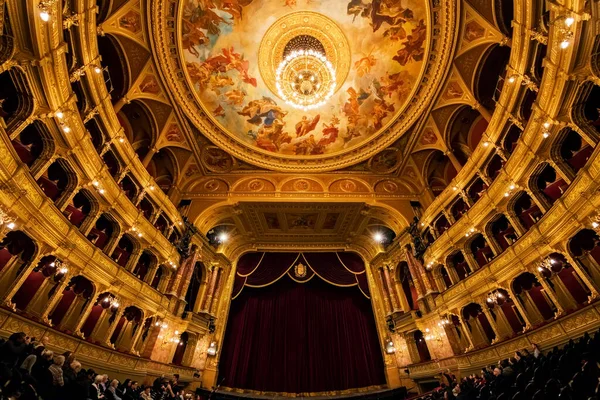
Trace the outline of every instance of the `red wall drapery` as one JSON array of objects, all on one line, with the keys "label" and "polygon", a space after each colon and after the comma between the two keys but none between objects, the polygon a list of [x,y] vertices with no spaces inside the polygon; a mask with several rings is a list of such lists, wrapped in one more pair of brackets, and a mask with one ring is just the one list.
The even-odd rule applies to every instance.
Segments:
[{"label": "red wall drapery", "polygon": [[[252,256],[254,267],[238,264],[238,274],[253,273],[244,278],[246,286],[232,302],[220,361],[219,374],[224,386],[269,392],[310,393],[364,387],[385,384],[384,364],[370,301],[356,281],[353,285],[343,286],[331,284],[320,278],[333,279],[337,273],[355,275],[347,270],[358,271],[360,267],[344,262],[346,268],[335,262],[336,253],[317,253],[304,256],[311,266],[305,278],[297,279],[283,264],[289,265],[296,259],[288,253],[268,253],[263,257]],[[267,286],[253,287],[247,284],[249,277],[259,273],[270,282],[275,275],[282,277]],[[262,262],[257,269],[257,260],[261,258]],[[265,256],[270,255],[269,262],[265,263]],[[314,276],[308,280],[311,269]],[[344,268],[345,272],[339,272],[338,267]]]}]

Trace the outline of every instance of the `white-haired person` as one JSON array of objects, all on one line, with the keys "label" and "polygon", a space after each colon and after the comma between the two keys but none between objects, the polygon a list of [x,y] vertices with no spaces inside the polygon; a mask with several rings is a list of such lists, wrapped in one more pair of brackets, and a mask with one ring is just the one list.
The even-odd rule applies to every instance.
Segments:
[{"label": "white-haired person", "polygon": [[122,398],[118,395],[117,390],[118,384],[119,386],[119,382],[117,379],[113,379],[110,383],[107,389],[104,394],[106,400],[122,400]]},{"label": "white-haired person", "polygon": [[104,395],[102,391],[101,385],[103,380],[103,375],[96,375],[94,379],[94,382],[91,384],[89,392],[89,396],[91,400],[97,400],[104,399]]},{"label": "white-haired person", "polygon": [[48,369],[52,375],[52,389],[49,394],[50,399],[58,399],[58,395],[61,391],[64,385],[63,372],[62,367],[65,361],[65,357],[61,355],[57,355],[53,357],[53,362],[48,368]]}]

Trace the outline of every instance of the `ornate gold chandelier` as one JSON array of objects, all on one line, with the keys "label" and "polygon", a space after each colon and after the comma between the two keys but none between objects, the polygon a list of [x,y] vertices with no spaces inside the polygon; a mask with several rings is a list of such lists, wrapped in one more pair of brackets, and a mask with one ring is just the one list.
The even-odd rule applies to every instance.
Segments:
[{"label": "ornate gold chandelier", "polygon": [[290,106],[306,111],[320,107],[333,95],[336,87],[336,74],[333,65],[322,52],[311,48],[302,48],[288,53],[280,63],[276,71],[275,82],[279,96]]}]

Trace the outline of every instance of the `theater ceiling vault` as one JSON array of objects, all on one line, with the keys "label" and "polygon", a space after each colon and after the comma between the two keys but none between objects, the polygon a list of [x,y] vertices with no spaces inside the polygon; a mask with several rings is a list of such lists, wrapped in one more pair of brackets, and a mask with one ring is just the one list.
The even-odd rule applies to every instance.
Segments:
[{"label": "theater ceiling vault", "polygon": [[[147,0],[112,1],[98,12],[99,51],[111,77],[112,99],[127,137],[140,142],[140,156],[175,204],[186,204],[182,211],[207,230],[206,219],[217,225],[236,219],[239,228],[255,241],[287,243],[293,239],[285,211],[275,210],[282,232],[267,229],[264,216],[271,211],[273,198],[282,203],[313,201],[352,215],[354,204],[373,207],[398,234],[414,216],[411,200],[426,208],[442,188],[449,185],[485,132],[491,117],[496,82],[508,63],[510,23],[505,23],[501,2],[432,0],[335,1],[313,0]],[[281,71],[281,62],[300,47],[324,54],[331,68],[324,67],[315,80],[290,83]],[[294,94],[285,95],[285,84],[318,92],[322,84],[332,90],[314,95],[325,100],[317,108],[296,107]],[[339,235],[341,243],[359,235],[359,223],[344,221],[343,226],[321,235]],[[319,231],[329,211],[315,211]],[[141,129],[147,137],[138,138]]]}]

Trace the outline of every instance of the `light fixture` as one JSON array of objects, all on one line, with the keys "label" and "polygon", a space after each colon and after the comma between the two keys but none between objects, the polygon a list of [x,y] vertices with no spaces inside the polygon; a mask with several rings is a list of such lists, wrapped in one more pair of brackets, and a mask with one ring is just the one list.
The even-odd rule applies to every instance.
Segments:
[{"label": "light fixture", "polygon": [[68,133],[67,134],[71,132],[71,128],[68,126],[64,124],[61,124],[61,127],[64,133]]},{"label": "light fixture", "polygon": [[218,236],[218,241],[219,243],[223,243],[227,242],[229,238],[229,234],[226,232],[221,232]]},{"label": "light fixture", "polygon": [[499,304],[499,302],[503,300],[505,296],[500,292],[497,290],[492,292],[488,295],[487,302],[491,304]]},{"label": "light fixture", "polygon": [[396,350],[393,342],[391,339],[387,339],[385,345],[385,350],[387,354],[391,354],[395,353]]},{"label": "light fixture", "polygon": [[385,238],[383,234],[384,233],[379,232],[375,232],[373,235],[373,240],[378,243],[383,243],[383,242]]},{"label": "light fixture", "polygon": [[545,139],[549,137],[550,135],[551,134],[547,131],[545,131],[542,133],[542,137]]},{"label": "light fixture", "polygon": [[103,298],[105,299],[101,300],[105,303],[109,303],[109,307],[112,308],[118,308],[120,305],[116,297],[113,295],[109,293]]},{"label": "light fixture", "polygon": [[54,114],[59,120],[64,118],[64,114],[61,110],[57,110]]},{"label": "light fixture", "polygon": [[0,208],[0,226],[4,226],[8,229],[11,230],[15,228],[16,227],[15,218],[9,216],[7,212],[1,207]]},{"label": "light fixture", "polygon": [[300,43],[297,49],[285,54],[276,71],[275,84],[279,95],[285,103],[295,108],[306,111],[323,106],[334,93],[336,86],[336,72],[332,64],[321,49],[323,45],[314,38]]},{"label": "light fixture", "polygon": [[94,65],[93,69],[96,74],[100,74],[102,72],[102,68],[100,66],[96,65]]},{"label": "light fixture", "polygon": [[56,0],[41,0],[38,4],[39,15],[40,19],[44,22],[48,22],[51,18],[52,10],[51,10],[53,5],[55,4]]},{"label": "light fixture", "polygon": [[469,229],[465,235],[465,237],[469,237],[470,236],[476,232],[478,231],[473,227]]},{"label": "light fixture", "polygon": [[516,82],[517,78],[521,78],[521,85],[526,87],[531,90],[535,92],[536,92],[540,91],[537,85],[529,76],[517,73],[513,73],[508,79],[508,83],[512,84]]},{"label": "light fixture", "polygon": [[210,356],[216,356],[217,352],[217,343],[214,341],[212,341],[207,349],[207,354]]}]

